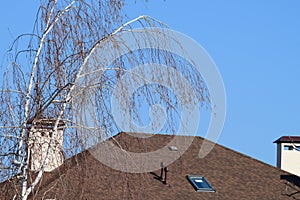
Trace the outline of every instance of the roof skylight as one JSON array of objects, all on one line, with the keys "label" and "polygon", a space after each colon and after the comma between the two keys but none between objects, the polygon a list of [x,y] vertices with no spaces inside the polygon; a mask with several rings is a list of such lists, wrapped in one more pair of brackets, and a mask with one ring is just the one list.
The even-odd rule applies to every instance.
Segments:
[{"label": "roof skylight", "polygon": [[215,192],[215,191],[205,178],[204,176],[198,175],[187,175],[187,178],[197,192]]}]

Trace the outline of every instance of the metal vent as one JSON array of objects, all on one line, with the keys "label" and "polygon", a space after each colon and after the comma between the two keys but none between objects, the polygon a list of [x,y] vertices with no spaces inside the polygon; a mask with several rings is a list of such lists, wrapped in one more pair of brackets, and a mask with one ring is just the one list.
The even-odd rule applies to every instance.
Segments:
[{"label": "metal vent", "polygon": [[169,149],[172,151],[178,151],[178,148],[175,146],[169,146]]}]

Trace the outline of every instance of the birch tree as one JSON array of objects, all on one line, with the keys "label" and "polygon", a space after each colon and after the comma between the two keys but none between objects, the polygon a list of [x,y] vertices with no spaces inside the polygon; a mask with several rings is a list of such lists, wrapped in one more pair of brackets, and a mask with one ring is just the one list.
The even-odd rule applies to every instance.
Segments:
[{"label": "birch tree", "polygon": [[[79,124],[79,120],[74,118],[74,108],[72,103],[73,99],[85,99],[84,93],[79,94],[83,96],[74,96],[75,86],[83,72],[83,68],[97,45],[108,38],[121,32],[135,28],[157,27],[168,28],[166,25],[148,16],[140,16],[127,22],[126,16],[123,10],[124,0],[92,0],[88,1],[80,0],[69,1],[65,0],[41,0],[36,17],[32,33],[23,34],[16,38],[9,51],[8,62],[2,81],[0,112],[1,116],[0,121],[1,125],[0,140],[0,182],[9,179],[15,181],[15,199],[27,199],[40,181],[48,162],[48,156],[43,162],[40,169],[35,173],[34,179],[29,181],[30,172],[28,168],[30,156],[28,149],[28,133],[30,129],[29,124],[34,124],[43,119],[55,119],[52,138],[56,138],[59,124],[62,120],[64,124],[64,152],[67,158],[81,152],[86,147],[77,131],[83,127]],[[111,90],[118,81],[127,70],[142,63],[154,62],[171,66],[182,73],[191,83],[196,90],[197,103],[210,107],[209,93],[201,76],[193,67],[186,67],[187,63],[182,59],[171,53],[157,49],[145,49],[133,52],[129,55],[125,55],[111,63],[110,69],[102,73],[96,84],[97,90],[96,94],[97,104],[93,106],[97,108],[96,118],[98,126],[105,131],[99,131],[98,137],[103,139],[108,138],[120,131],[114,120],[111,116],[110,97],[112,93]],[[142,107],[160,103],[166,108],[167,121],[163,131],[172,133],[177,128],[176,121],[178,121],[179,109],[178,102],[170,90],[159,85],[149,84],[137,91],[134,95],[130,104],[131,116],[137,123],[144,123]],[[55,139],[52,139],[47,152],[47,156],[51,149]],[[115,44],[116,51],[123,44]],[[120,96],[126,94],[120,92]]]}]

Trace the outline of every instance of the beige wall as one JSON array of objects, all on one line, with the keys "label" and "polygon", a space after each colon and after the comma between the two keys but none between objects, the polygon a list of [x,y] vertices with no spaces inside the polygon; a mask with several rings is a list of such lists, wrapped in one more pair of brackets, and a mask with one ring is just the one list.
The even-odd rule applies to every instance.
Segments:
[{"label": "beige wall", "polygon": [[[50,129],[45,129],[39,128],[41,129],[32,129],[29,133],[29,144],[28,146],[30,154],[29,167],[30,170],[35,171],[39,170],[46,157],[47,152],[52,134],[52,130]],[[47,172],[51,171],[56,168],[60,166],[63,162],[63,155],[62,151],[63,143],[63,130],[58,130],[57,138],[55,140],[55,144],[51,150],[49,156],[49,161],[47,165],[44,170]]]},{"label": "beige wall", "polygon": [[[290,143],[280,143],[278,144],[277,145],[277,167],[281,168],[283,170],[287,171],[296,175],[300,176],[300,151],[298,151],[292,148],[292,144]],[[300,147],[300,143],[296,144],[293,144]]]}]

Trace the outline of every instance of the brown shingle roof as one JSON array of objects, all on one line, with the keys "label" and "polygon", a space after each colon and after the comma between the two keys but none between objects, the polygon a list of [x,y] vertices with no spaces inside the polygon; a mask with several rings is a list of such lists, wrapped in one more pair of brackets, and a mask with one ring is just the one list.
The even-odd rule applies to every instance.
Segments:
[{"label": "brown shingle roof", "polygon": [[273,142],[276,143],[283,143],[287,142],[292,143],[300,143],[300,136],[283,136],[281,137],[275,141]]},{"label": "brown shingle roof", "polygon": [[[89,151],[85,151],[65,161],[62,166],[50,173],[45,174],[43,179],[38,188],[39,190],[32,195],[30,199],[131,199],[220,199],[224,200],[229,199],[241,199],[245,200],[250,199],[295,199],[300,198],[299,178],[274,167],[217,144],[205,158],[201,159],[197,156],[203,140],[201,137],[195,137],[194,141],[187,151],[177,160],[168,166],[169,171],[168,173],[167,186],[157,179],[155,175],[160,175],[160,170],[149,173],[127,173],[111,169],[101,163],[92,156]],[[149,138],[143,138],[133,137],[125,133],[121,133],[114,137],[124,149],[134,152],[148,152],[160,148],[166,144],[172,139],[172,135],[155,135]],[[196,174],[203,175],[217,192],[213,193],[209,192],[195,192],[193,187],[185,177],[189,174]],[[14,189],[12,182],[8,181],[0,185],[0,197],[6,199],[11,199]]]}]

